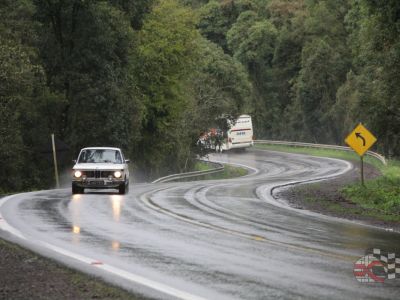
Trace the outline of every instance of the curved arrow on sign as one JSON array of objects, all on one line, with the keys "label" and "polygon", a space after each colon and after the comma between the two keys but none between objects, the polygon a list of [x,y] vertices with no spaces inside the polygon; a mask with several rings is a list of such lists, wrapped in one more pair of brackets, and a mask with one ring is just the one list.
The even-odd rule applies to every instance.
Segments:
[{"label": "curved arrow on sign", "polygon": [[355,134],[357,138],[361,138],[363,142],[363,146],[367,145],[366,144],[366,142],[365,138],[360,134],[362,133],[356,132]]}]

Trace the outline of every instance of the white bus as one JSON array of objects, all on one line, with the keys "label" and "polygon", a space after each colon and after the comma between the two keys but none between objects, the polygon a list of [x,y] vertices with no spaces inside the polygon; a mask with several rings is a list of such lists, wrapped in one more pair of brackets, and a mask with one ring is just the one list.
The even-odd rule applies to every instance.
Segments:
[{"label": "white bus", "polygon": [[221,146],[221,151],[240,148],[245,148],[253,146],[253,129],[251,116],[247,115],[240,115],[236,121],[232,124],[228,124],[230,128],[224,134],[224,138],[223,142]]}]

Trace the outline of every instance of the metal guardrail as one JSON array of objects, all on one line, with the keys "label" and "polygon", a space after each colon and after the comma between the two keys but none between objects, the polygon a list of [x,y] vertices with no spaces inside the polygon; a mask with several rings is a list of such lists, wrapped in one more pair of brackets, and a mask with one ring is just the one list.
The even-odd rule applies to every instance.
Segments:
[{"label": "metal guardrail", "polygon": [[224,171],[224,165],[220,163],[205,161],[207,160],[199,160],[215,166],[217,166],[214,168],[209,170],[199,171],[188,172],[184,173],[174,174],[159,178],[152,182],[153,183],[160,183],[169,182],[175,180],[188,178],[192,177],[208,175],[208,174],[212,174]]},{"label": "metal guardrail", "polygon": [[[255,140],[254,143],[257,144],[263,144],[280,145],[298,147],[308,147],[312,148],[329,149],[345,151],[353,151],[350,147],[344,146],[322,144],[306,143],[298,142],[278,141],[266,140]],[[382,164],[387,165],[387,163],[385,157],[378,153],[371,151],[367,151],[366,154],[379,160]]]}]

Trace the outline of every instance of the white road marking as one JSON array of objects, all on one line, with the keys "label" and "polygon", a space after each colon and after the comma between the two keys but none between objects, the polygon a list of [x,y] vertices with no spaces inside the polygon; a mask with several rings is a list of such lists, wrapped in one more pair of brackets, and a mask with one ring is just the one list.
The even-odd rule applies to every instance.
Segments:
[{"label": "white road marking", "polygon": [[[1,211],[0,213],[0,220],[1,218],[2,222],[0,222],[0,230],[6,231],[11,233],[13,235],[23,240],[27,240],[26,239],[22,233],[18,230],[9,225],[5,219],[1,214]],[[0,208],[10,199],[14,197],[14,195],[12,196],[10,196],[0,199]]]},{"label": "white road marking", "polygon": [[114,267],[108,264],[102,263],[94,259],[83,256],[50,244],[45,242],[41,242],[42,245],[51,250],[58,253],[63,255],[93,266],[97,268],[101,269],[125,279],[142,285],[153,289],[180,299],[189,300],[205,300],[204,298],[191,294],[152,280],[146,278],[139,275],[128,272],[119,268]]},{"label": "white road marking", "polygon": [[287,202],[278,201],[271,195],[271,191],[273,195],[273,190],[279,190],[279,189],[294,185],[306,184],[330,179],[341,176],[351,170],[354,166],[349,162],[344,160],[324,157],[324,159],[345,163],[346,167],[338,172],[327,176],[317,176],[314,178],[303,180],[296,180],[287,182],[283,185],[269,184],[265,185],[261,185],[256,189],[256,193],[258,197],[268,203],[278,207],[287,209],[302,214],[317,216],[321,218],[326,218],[337,219],[339,218],[326,216],[321,214],[312,212],[307,210],[300,210],[290,206]]},{"label": "white road marking", "polygon": [[[184,300],[205,300],[205,298],[200,297],[152,280],[136,274],[134,274],[107,264],[102,263],[98,260],[81,255],[50,244],[42,241],[35,240],[36,243],[52,251],[62,255],[103,270],[127,280],[150,288],[165,294]],[[0,224],[0,229],[8,232],[23,240],[28,240],[21,232],[7,223],[7,222],[0,213],[0,218],[2,221]],[[16,195],[0,199],[0,209],[9,200]]]}]

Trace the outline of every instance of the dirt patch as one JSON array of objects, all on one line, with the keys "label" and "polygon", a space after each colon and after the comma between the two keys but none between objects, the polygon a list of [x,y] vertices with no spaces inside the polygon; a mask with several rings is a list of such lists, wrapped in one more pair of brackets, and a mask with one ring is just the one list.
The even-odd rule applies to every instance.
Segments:
[{"label": "dirt patch", "polygon": [[121,289],[108,284],[97,278],[73,270],[63,266],[51,260],[41,257],[30,251],[0,239],[0,299],[133,299],[145,299],[139,296],[135,296]]},{"label": "dirt patch", "polygon": [[[333,179],[314,183],[295,186],[278,192],[274,197],[287,201],[293,207],[300,209],[305,209],[327,215],[365,222],[369,224],[395,230],[400,232],[400,223],[382,220],[379,217],[375,212],[364,208],[346,199],[340,191],[346,185],[360,181],[360,171],[359,162],[352,161],[355,167],[344,175]],[[380,171],[371,165],[364,163],[364,172],[366,180],[375,178],[381,175]]]}]

